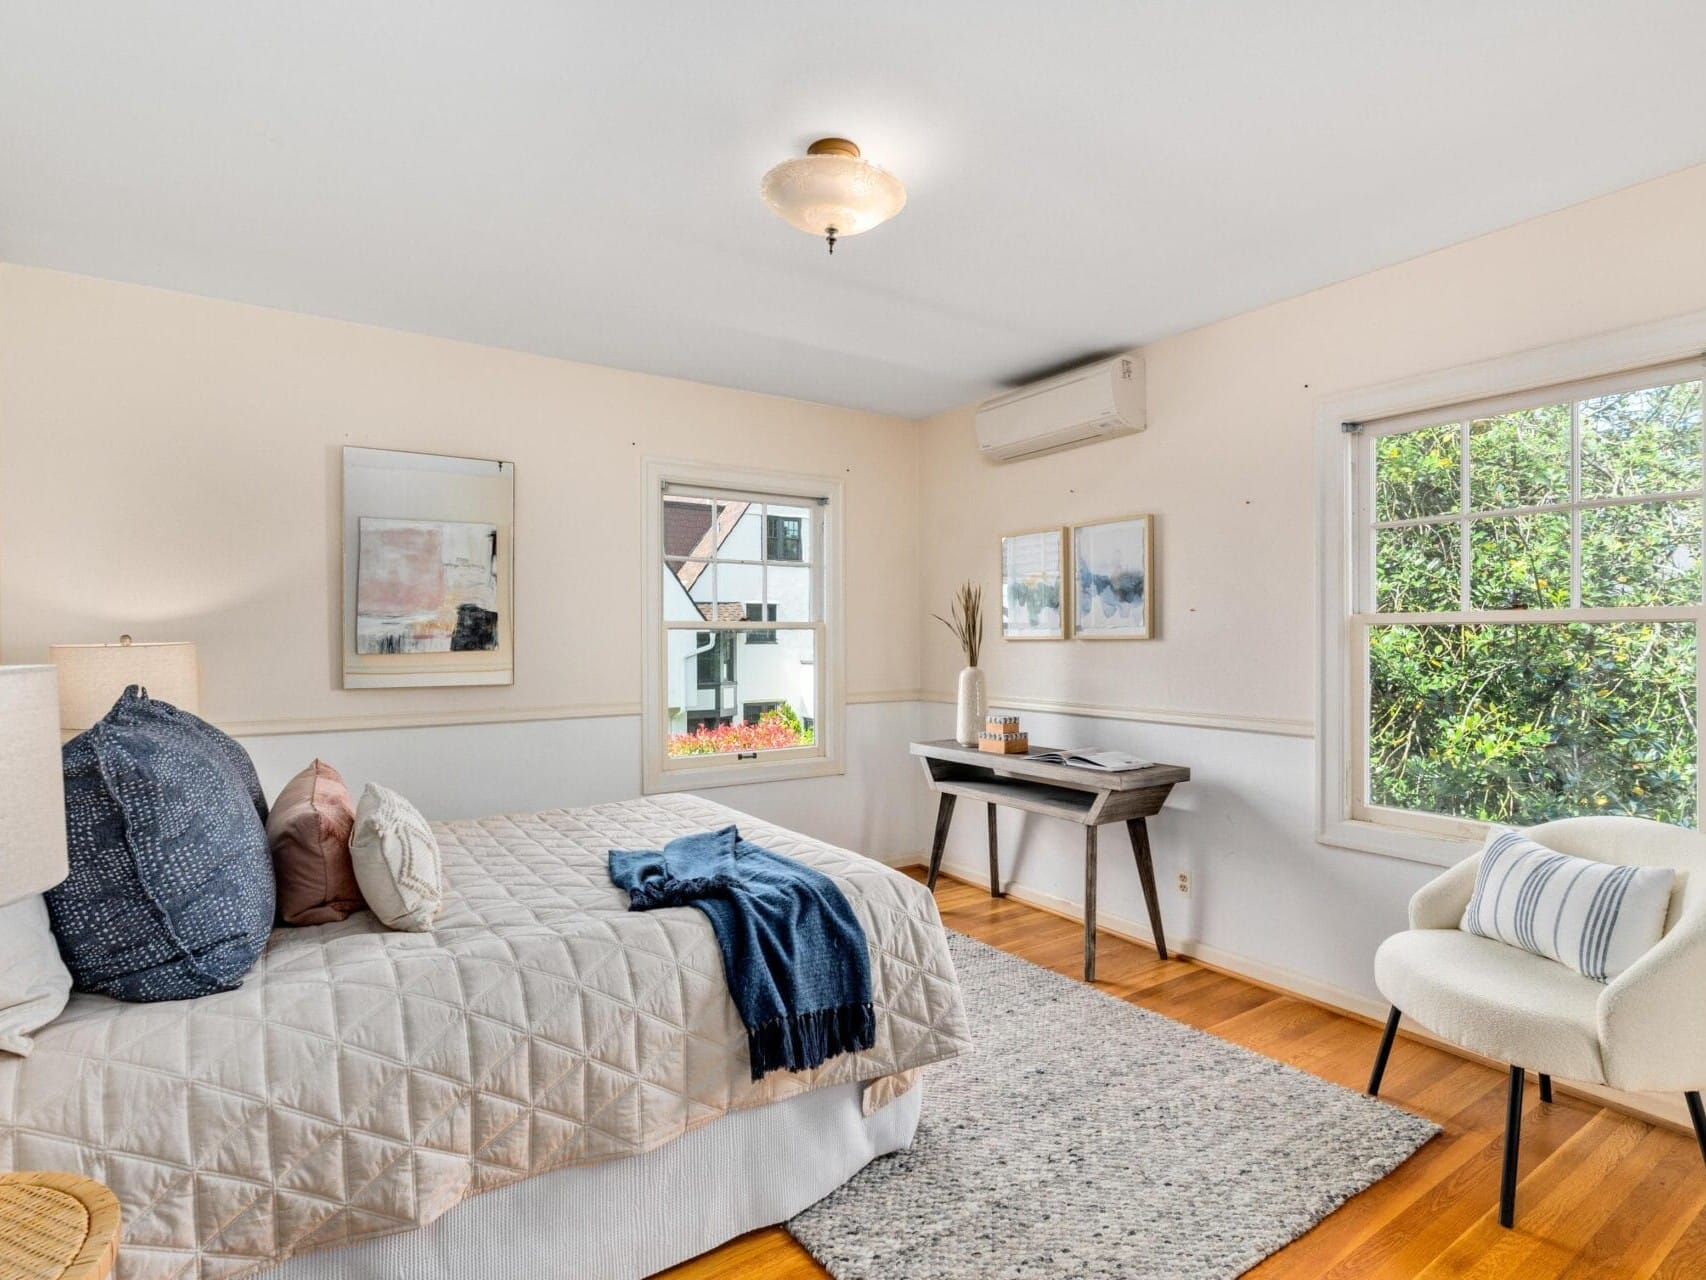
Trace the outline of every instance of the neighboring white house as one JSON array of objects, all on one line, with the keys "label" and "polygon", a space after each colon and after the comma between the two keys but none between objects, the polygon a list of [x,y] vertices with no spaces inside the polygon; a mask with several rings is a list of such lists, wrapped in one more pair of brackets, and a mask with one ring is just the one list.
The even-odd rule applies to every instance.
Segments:
[{"label": "neighboring white house", "polygon": [[[810,519],[804,510],[751,503],[724,504],[717,508],[714,529],[711,505],[698,499],[666,500],[665,517],[665,619],[675,621],[804,623],[811,621]],[[779,629],[680,631],[671,633],[668,666],[669,732],[676,733],[742,721],[755,724],[764,713],[786,702],[808,727],[817,715],[812,631]]]}]

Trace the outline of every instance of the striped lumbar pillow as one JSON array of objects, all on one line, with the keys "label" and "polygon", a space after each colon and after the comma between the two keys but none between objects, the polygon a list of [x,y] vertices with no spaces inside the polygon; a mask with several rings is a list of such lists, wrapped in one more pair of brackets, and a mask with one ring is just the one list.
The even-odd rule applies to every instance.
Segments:
[{"label": "striped lumbar pillow", "polygon": [[1474,892],[1459,926],[1465,931],[1511,945],[1564,964],[1595,981],[1610,982],[1661,938],[1677,873],[1671,868],[1619,866],[1561,854],[1530,840],[1521,832],[1494,827],[1484,849]]}]

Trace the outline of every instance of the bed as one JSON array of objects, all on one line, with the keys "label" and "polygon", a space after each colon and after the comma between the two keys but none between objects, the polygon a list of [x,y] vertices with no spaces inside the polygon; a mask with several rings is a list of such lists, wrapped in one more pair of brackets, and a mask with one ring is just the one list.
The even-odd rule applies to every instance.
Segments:
[{"label": "bed", "polygon": [[[877,863],[692,796],[664,796],[571,810],[435,824],[451,889],[432,934],[389,933],[364,912],[340,924],[278,931],[240,991],[147,1006],[79,994],[27,1059],[0,1059],[0,1167],[72,1169],[112,1186],[125,1210],[120,1280],[223,1279],[270,1273],[282,1280],[469,1274],[469,1260],[523,1274],[572,1258],[576,1277],[637,1277],[805,1207],[876,1156],[909,1144],[920,1106],[919,1070],[970,1047],[957,984],[934,902],[921,885]],[[869,940],[878,1031],[873,1047],[806,1072],[750,1080],[744,1031],[728,996],[714,934],[693,908],[633,913],[606,873],[607,849],[645,847],[732,822],[750,839],[829,874],[848,896]]]}]

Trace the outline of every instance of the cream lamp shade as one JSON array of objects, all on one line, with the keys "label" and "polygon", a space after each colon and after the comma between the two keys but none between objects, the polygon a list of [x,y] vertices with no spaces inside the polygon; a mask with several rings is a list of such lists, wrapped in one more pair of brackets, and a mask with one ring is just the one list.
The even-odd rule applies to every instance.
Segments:
[{"label": "cream lamp shade", "polygon": [[60,727],[66,734],[78,734],[100,720],[130,685],[142,685],[149,696],[194,714],[199,714],[197,647],[189,642],[138,643],[125,636],[114,644],[71,644],[50,646],[50,657],[59,674]]},{"label": "cream lamp shade", "polygon": [[760,187],[763,200],[780,217],[798,229],[827,239],[831,255],[839,239],[863,233],[897,215],[907,202],[905,188],[895,175],[863,158],[856,144],[843,138],[824,138],[812,143],[806,156],[783,161],[765,174]]},{"label": "cream lamp shade", "polygon": [[68,868],[56,674],[52,665],[0,666],[0,907],[53,887],[66,877]]}]

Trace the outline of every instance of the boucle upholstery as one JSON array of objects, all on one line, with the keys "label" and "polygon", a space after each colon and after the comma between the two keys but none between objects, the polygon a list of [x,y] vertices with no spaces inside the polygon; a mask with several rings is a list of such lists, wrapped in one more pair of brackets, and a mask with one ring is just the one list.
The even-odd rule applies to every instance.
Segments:
[{"label": "boucle upholstery", "polygon": [[1376,983],[1393,1005],[1424,1028],[1475,1052],[1550,1075],[1629,1090],[1684,1091],[1706,1088],[1706,920],[1706,837],[1695,831],[1628,817],[1589,817],[1544,823],[1527,832],[1534,840],[1561,853],[1617,864],[1674,867],[1678,876],[1663,939],[1613,981],[1604,986],[1549,961],[1456,929],[1473,891],[1481,853],[1466,858],[1417,892],[1410,902],[1410,930],[1388,939],[1376,955]]},{"label": "boucle upholstery", "polygon": [[1411,930],[1389,939],[1376,954],[1376,981],[1383,994],[1409,1018],[1445,1039],[1502,1062],[1529,1065],[1567,1079],[1599,1081],[1603,1076],[1597,1019],[1597,999],[1604,988],[1561,964],[1494,940],[1481,938],[1456,929]]}]

